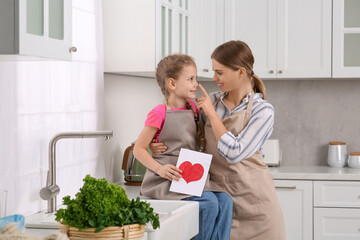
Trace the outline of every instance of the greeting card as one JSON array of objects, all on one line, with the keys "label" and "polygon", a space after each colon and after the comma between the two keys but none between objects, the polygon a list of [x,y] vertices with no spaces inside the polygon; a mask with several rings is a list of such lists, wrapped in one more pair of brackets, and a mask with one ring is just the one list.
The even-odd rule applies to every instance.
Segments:
[{"label": "greeting card", "polygon": [[176,167],[182,170],[182,178],[178,181],[173,180],[170,187],[170,191],[175,192],[192,195],[199,196],[202,194],[205,184],[213,155],[182,148],[179,155]]}]

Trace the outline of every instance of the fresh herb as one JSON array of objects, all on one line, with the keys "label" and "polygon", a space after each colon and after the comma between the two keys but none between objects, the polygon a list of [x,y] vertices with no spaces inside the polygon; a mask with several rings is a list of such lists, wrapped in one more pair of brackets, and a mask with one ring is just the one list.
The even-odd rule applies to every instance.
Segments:
[{"label": "fresh herb", "polygon": [[80,230],[84,230],[91,227],[96,228],[95,232],[99,232],[106,227],[113,226],[120,226],[137,223],[143,225],[150,221],[154,229],[160,227],[159,216],[153,212],[153,208],[150,207],[150,203],[140,200],[139,196],[136,200],[129,200],[124,189],[117,185],[112,183],[108,183],[106,179],[96,179],[88,175],[83,179],[84,184],[80,191],[75,195],[75,199],[70,199],[70,195],[63,198],[64,205],[68,205],[66,209],[59,209],[56,213],[56,221],[61,221],[65,225],[75,227]]}]

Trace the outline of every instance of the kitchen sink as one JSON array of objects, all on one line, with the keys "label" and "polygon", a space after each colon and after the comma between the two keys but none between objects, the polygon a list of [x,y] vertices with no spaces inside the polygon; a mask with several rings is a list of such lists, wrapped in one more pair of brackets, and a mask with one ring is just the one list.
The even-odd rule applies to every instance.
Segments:
[{"label": "kitchen sink", "polygon": [[[199,221],[199,202],[174,200],[164,200],[142,199],[150,203],[155,212],[159,214],[160,220],[160,228],[154,230],[149,222],[146,226],[145,235],[143,239],[154,240],[170,239],[177,240],[187,240],[192,238],[198,233]],[[58,228],[54,213],[48,214],[44,211],[26,217],[25,222],[26,232],[31,234],[44,236],[45,231],[47,235],[57,232]]]}]

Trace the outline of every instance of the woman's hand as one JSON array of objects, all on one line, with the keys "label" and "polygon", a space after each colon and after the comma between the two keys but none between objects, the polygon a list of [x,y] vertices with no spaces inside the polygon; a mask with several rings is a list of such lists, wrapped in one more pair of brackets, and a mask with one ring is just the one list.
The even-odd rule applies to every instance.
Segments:
[{"label": "woman's hand", "polygon": [[180,174],[182,171],[178,168],[173,165],[169,164],[165,164],[167,165],[161,165],[156,171],[157,174],[163,178],[170,180],[170,181],[173,180],[180,181],[178,180],[182,177]]},{"label": "woman's hand", "polygon": [[157,143],[153,142],[149,144],[149,147],[152,154],[160,154],[166,151],[167,150],[167,146],[164,145],[164,143]]},{"label": "woman's hand", "polygon": [[198,104],[200,110],[203,110],[205,114],[208,118],[210,118],[215,115],[217,115],[213,106],[210,98],[206,91],[200,83],[199,86],[199,87],[203,95],[204,96],[196,99],[196,100]]}]

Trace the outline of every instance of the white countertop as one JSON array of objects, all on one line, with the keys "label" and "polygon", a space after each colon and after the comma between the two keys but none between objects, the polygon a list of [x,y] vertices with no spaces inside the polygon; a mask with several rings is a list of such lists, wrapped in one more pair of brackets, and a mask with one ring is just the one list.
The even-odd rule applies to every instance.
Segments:
[{"label": "white countertop", "polygon": [[285,179],[292,180],[317,180],[350,181],[360,181],[360,169],[346,167],[342,168],[335,168],[327,166],[282,166],[278,167],[269,167],[270,172],[275,180]]}]

